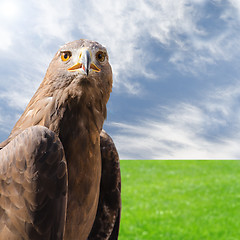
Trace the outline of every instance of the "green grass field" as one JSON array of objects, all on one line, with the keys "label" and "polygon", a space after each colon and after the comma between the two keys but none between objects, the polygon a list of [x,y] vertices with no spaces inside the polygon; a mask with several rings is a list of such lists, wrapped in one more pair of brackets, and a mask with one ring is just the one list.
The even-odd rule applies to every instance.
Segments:
[{"label": "green grass field", "polygon": [[119,240],[226,240],[240,240],[240,161],[159,161],[143,160],[135,161],[121,160],[122,186],[122,215]]}]

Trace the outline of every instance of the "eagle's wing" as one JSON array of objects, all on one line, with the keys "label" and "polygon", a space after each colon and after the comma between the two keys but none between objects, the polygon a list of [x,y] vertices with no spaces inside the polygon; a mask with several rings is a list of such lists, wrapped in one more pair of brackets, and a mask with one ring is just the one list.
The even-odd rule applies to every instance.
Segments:
[{"label": "eagle's wing", "polygon": [[56,134],[44,127],[39,126],[35,126],[26,129],[6,145],[0,152],[0,240],[7,240],[5,239],[17,240],[21,239],[28,240],[56,240],[63,239],[64,228],[66,213],[67,189],[67,169],[64,151],[61,143]]},{"label": "eagle's wing", "polygon": [[119,228],[120,224],[121,204],[121,184],[120,167],[118,154],[115,146],[112,140],[108,134],[104,131],[102,131],[100,137],[101,137],[100,141],[102,162],[102,171],[99,202],[96,218],[93,227],[89,236],[87,240],[114,240],[118,239]]}]

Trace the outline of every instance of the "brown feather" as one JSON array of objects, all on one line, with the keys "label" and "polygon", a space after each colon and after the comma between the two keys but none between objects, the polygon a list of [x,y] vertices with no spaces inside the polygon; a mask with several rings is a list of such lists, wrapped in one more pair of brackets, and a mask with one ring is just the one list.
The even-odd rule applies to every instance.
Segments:
[{"label": "brown feather", "polygon": [[93,227],[89,236],[87,240],[114,240],[118,239],[119,228],[120,224],[121,202],[121,185],[120,166],[118,154],[115,146],[110,136],[103,130],[101,133],[101,146],[102,166],[102,170],[99,203],[98,207],[97,214]]},{"label": "brown feather", "polygon": [[[56,189],[65,185],[65,167],[59,163],[58,169],[55,175],[59,177],[59,181],[51,181],[52,173],[47,167],[56,165],[55,159],[61,159],[65,157],[68,165],[68,197],[64,239],[87,239],[96,218],[96,214],[99,200],[101,173],[103,178],[100,145],[100,135],[106,114],[106,104],[109,98],[112,86],[112,73],[107,54],[106,49],[99,44],[88,40],[78,40],[61,47],[50,64],[44,79],[10,134],[9,138],[0,145],[0,157],[4,159],[5,164],[0,164],[0,169],[4,184],[9,184],[8,171],[13,171],[11,176],[15,177],[18,188],[22,191],[22,196],[27,202],[27,209],[21,212],[22,222],[28,223],[24,229],[11,217],[9,226],[4,222],[7,214],[3,214],[2,221],[7,227],[5,236],[11,232],[16,235],[16,226],[23,239],[39,239],[38,234],[54,234],[50,230],[56,220],[53,215],[48,214],[51,201],[46,201],[46,195],[51,199],[56,199]],[[87,76],[66,70],[75,63],[73,58],[65,62],[61,61],[61,51],[70,51],[75,58],[79,58],[78,53],[84,47],[92,51],[92,57],[99,50],[106,53],[106,58],[105,62],[99,62],[93,57],[95,63],[101,71],[97,72],[92,72]],[[63,151],[57,147],[53,148],[53,138],[44,138],[41,131],[35,133],[35,145],[28,141],[24,142],[22,134],[26,128],[30,133],[34,125],[41,125],[54,132],[61,142],[63,147]],[[14,192],[13,188],[4,187],[0,192],[4,206],[3,210],[18,206],[14,198],[9,199],[3,195],[7,191]],[[37,172],[41,172],[41,184],[36,194],[35,184],[36,170],[28,171],[38,166]],[[10,155],[5,153],[9,147],[10,152],[14,153],[14,160],[9,159]],[[51,147],[46,156],[39,159],[40,152],[44,152]],[[52,239],[50,235],[45,235],[44,239]],[[31,226],[30,219],[35,219]],[[45,163],[38,165],[39,161]],[[18,151],[13,149],[19,147]],[[15,212],[11,210],[14,217]],[[116,214],[114,209],[114,220]],[[12,162],[14,164],[6,166]],[[63,233],[58,235],[62,237]]]},{"label": "brown feather", "polygon": [[[14,139],[5,147],[0,152],[1,161],[0,166],[0,180],[2,184],[0,191],[0,212],[5,217],[0,219],[0,240],[11,239],[62,239],[64,228],[67,194],[67,174],[66,163],[63,152],[63,148],[57,136],[48,129],[44,127],[37,126],[26,129]],[[59,178],[57,174],[60,168],[63,169],[64,164],[64,174]],[[43,161],[43,159],[49,159],[47,158],[54,157],[54,162]],[[54,156],[52,154],[53,149],[59,149]],[[49,174],[46,176],[44,169],[48,169]],[[19,178],[17,172],[24,176],[28,176]],[[7,181],[1,178],[7,175]],[[53,190],[51,187],[52,185],[57,185]],[[26,156],[26,146],[29,151]],[[58,221],[51,221],[54,217]],[[34,163],[31,163],[32,159],[34,159]],[[49,191],[51,188],[51,194]]]}]

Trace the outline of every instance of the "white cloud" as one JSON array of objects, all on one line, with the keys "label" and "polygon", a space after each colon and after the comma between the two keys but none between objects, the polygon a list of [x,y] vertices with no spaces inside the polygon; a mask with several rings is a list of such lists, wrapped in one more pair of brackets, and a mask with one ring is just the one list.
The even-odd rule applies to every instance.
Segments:
[{"label": "white cloud", "polygon": [[[114,74],[114,87],[120,91],[135,94],[142,93],[143,89],[140,81],[146,81],[150,79],[156,79],[159,74],[148,67],[155,60],[149,46],[149,41],[159,47],[156,52],[161,48],[168,52],[167,56],[163,61],[179,68],[179,74],[183,71],[188,74],[202,73],[206,66],[216,64],[218,60],[228,61],[239,62],[240,45],[239,28],[240,16],[240,6],[237,0],[230,0],[222,7],[217,20],[221,20],[223,24],[214,34],[200,21],[208,19],[207,4],[214,3],[221,7],[223,1],[219,0],[212,1],[200,0],[167,0],[163,1],[155,0],[145,0],[133,1],[123,0],[119,1],[103,0],[99,2],[92,0],[55,0],[29,1],[25,3],[21,1],[7,0],[15,5],[15,16],[0,14],[0,30],[2,37],[0,41],[0,55],[1,69],[5,70],[6,77],[1,79],[1,85],[0,98],[13,109],[23,109],[41,81],[51,59],[59,46],[65,42],[81,38],[94,39],[107,46]],[[238,134],[238,128],[235,135],[230,137],[218,138],[211,142],[203,135],[208,133],[206,129],[216,128],[227,125],[231,121],[237,121],[238,115],[234,114],[232,108],[236,109],[236,99],[239,95],[238,87],[224,90],[213,97],[209,97],[202,106],[192,103],[177,104],[172,108],[167,107],[166,121],[150,118],[136,125],[119,123],[120,129],[127,128],[126,132],[116,135],[122,157],[165,158],[201,158],[214,156],[225,157],[234,157],[238,153],[236,141]],[[126,142],[126,135],[129,146],[125,153]],[[2,115],[6,112],[0,111]]]},{"label": "white cloud", "polygon": [[[163,45],[169,46],[176,43],[181,49],[184,44],[179,35],[184,34],[191,36],[198,35],[202,35],[202,31],[197,28],[195,19],[196,17],[193,13],[194,7],[189,0],[179,1],[170,0],[166,1],[151,1],[141,0],[137,2],[124,0],[120,2],[107,0],[103,1],[96,8],[96,2],[92,0],[88,0],[88,4],[79,4],[79,9],[88,7],[89,11],[81,11],[81,20],[78,24],[79,30],[89,38],[96,39],[100,42],[104,43],[109,49],[117,87],[125,87],[130,93],[138,93],[138,85],[132,81],[130,84],[128,79],[134,76],[143,76],[146,78],[152,78],[156,77],[153,72],[147,68],[148,63],[153,60],[149,56],[148,47],[146,40],[154,38]],[[198,6],[206,1],[197,1]],[[75,17],[77,17],[75,12]]]},{"label": "white cloud", "polygon": [[233,7],[236,8],[236,9],[240,15],[240,2],[237,0],[227,0],[231,3],[229,4],[232,4]]},{"label": "white cloud", "polygon": [[[31,1],[25,4],[12,0],[11,4],[15,4],[15,9],[18,13],[14,20],[2,21],[0,25],[0,29],[4,32],[5,38],[1,38],[0,51],[11,48],[12,54],[17,61],[25,53],[33,52],[38,54],[28,55],[28,61],[34,63],[33,70],[37,61],[50,52],[52,56],[57,49],[59,44],[79,38],[89,38],[98,41],[107,46],[114,73],[114,86],[119,90],[137,94],[142,91],[141,84],[137,79],[156,78],[158,74],[153,72],[148,65],[153,60],[148,51],[148,41],[153,38],[164,47],[168,48],[170,53],[169,61],[181,70],[192,73],[202,70],[203,65],[213,64],[220,59],[226,60],[239,54],[240,49],[236,51],[236,46],[239,46],[239,38],[232,34],[232,28],[225,27],[212,38],[205,28],[199,25],[199,20],[206,17],[203,9],[208,1],[202,0],[183,0],[179,1],[171,0],[164,1],[150,0],[129,1],[125,0],[119,1],[103,0],[100,4],[93,0],[83,1],[72,0],[64,1],[51,1],[43,0],[39,2]],[[45,70],[46,63],[42,63],[37,68]],[[238,4],[232,0],[233,5],[238,9]],[[234,11],[230,8],[222,12]],[[229,20],[223,18],[225,22]]]},{"label": "white cloud", "polygon": [[240,159],[240,153],[239,145],[240,131],[239,123],[240,119],[240,112],[237,100],[240,96],[239,80],[236,85],[231,86],[225,89],[218,89],[209,93],[200,104],[195,103],[181,103],[168,107],[157,109],[152,109],[154,117],[150,115],[141,121],[129,124],[125,123],[107,123],[117,130],[113,137],[120,154],[120,159]]},{"label": "white cloud", "polygon": [[1,38],[0,47],[0,52],[3,51],[3,52],[8,50],[10,47],[12,43],[12,37],[10,32],[9,34],[9,30],[8,32],[3,26],[0,26],[0,31],[2,36],[4,36],[4,39],[3,37]]},{"label": "white cloud", "polygon": [[68,1],[56,1],[58,0],[50,1],[44,0],[39,2],[34,2],[35,7],[37,10],[37,15],[36,15],[34,31],[45,41],[47,42],[53,39],[59,39],[63,41],[68,41],[73,38],[71,32],[74,28],[75,21],[72,19],[71,12],[73,7],[72,5],[72,1],[66,0]]}]

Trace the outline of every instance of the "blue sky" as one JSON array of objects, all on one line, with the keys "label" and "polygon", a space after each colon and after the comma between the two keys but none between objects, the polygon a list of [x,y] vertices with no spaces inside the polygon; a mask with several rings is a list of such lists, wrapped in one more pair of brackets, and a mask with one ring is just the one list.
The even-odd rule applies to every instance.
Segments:
[{"label": "blue sky", "polygon": [[223,1],[219,0],[141,0],[137,1],[123,0],[104,0],[100,1],[86,0],[45,0],[39,1],[1,0],[0,5],[0,127],[0,141],[7,137],[43,78],[49,63],[60,45],[76,39],[85,38],[97,41],[107,47],[114,75],[114,87],[108,105],[108,118],[103,126],[113,138],[118,149],[121,159],[240,159],[240,17],[240,1],[236,0]]}]

